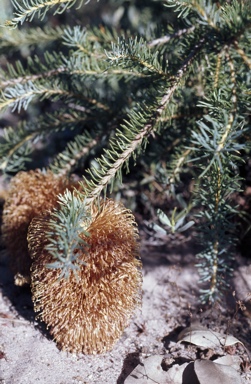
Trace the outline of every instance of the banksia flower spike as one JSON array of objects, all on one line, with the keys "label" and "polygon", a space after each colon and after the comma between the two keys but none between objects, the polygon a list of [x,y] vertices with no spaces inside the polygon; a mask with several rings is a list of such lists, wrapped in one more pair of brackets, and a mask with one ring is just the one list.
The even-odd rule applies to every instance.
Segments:
[{"label": "banksia flower spike", "polygon": [[[79,233],[80,245],[76,262],[78,266],[77,275],[71,270],[66,278],[60,278],[60,268],[48,268],[49,265],[55,261],[48,249],[48,241],[44,234],[52,229],[49,216],[41,216],[34,219],[29,228],[28,238],[30,254],[33,259],[31,271],[31,280],[32,294],[35,310],[39,312],[38,317],[46,323],[59,348],[72,352],[90,354],[102,353],[111,349],[120,336],[127,325],[133,311],[141,301],[141,263],[138,258],[139,254],[138,233],[134,218],[131,212],[122,205],[110,200],[106,200],[97,205],[93,204],[90,210],[90,219],[82,223],[83,232]],[[81,247],[81,243],[86,245]]]},{"label": "banksia flower spike", "polygon": [[20,172],[12,179],[10,183],[8,195],[4,205],[2,230],[3,238],[5,244],[10,258],[10,266],[15,276],[15,281],[16,285],[22,285],[29,282],[30,276],[30,270],[31,260],[28,252],[27,237],[28,228],[31,221],[35,216],[39,215],[45,210],[50,210],[57,205],[57,195],[64,192],[66,188],[72,188],[73,184],[69,179],[63,178],[53,174],[51,171],[43,172],[39,170],[25,172]]}]

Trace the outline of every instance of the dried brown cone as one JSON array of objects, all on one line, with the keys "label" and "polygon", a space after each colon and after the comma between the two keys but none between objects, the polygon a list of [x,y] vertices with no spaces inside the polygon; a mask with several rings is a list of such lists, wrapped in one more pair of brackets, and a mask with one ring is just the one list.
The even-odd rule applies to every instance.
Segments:
[{"label": "dried brown cone", "polygon": [[22,285],[29,282],[31,261],[28,251],[27,236],[28,228],[31,221],[35,216],[39,215],[45,210],[51,209],[57,205],[58,194],[64,192],[66,188],[73,188],[73,183],[68,179],[56,176],[51,172],[43,172],[39,170],[25,172],[20,172],[11,180],[7,197],[4,205],[2,229],[3,240],[9,255],[10,266],[15,276],[15,281],[16,285]]},{"label": "dried brown cone", "polygon": [[[30,252],[34,260],[32,267],[31,279],[32,293],[35,311],[39,311],[38,317],[46,323],[59,347],[70,352],[90,354],[102,353],[111,349],[122,333],[135,309],[141,301],[141,263],[138,258],[139,254],[138,233],[133,215],[125,207],[110,200],[101,203],[99,211],[96,205],[92,207],[92,220],[85,229],[90,236],[80,235],[84,241],[88,243],[87,252],[79,250],[79,263],[78,280],[71,270],[67,279],[59,278],[60,269],[48,269],[47,265],[55,261],[45,248],[46,244],[44,233],[48,229],[49,217],[43,217],[35,218],[30,225],[28,239],[31,246]],[[80,263],[85,261],[85,265]]]}]

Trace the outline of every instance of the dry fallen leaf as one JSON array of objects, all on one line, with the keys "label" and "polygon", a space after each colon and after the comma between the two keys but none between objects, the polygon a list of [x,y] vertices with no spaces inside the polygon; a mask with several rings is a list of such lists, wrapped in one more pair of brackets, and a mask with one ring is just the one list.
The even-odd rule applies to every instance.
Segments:
[{"label": "dry fallen leaf", "polygon": [[242,382],[240,374],[233,368],[229,365],[217,364],[212,361],[208,360],[196,360],[194,363],[194,370],[200,384],[207,384],[211,383],[216,384],[241,384]]},{"label": "dry fallen leaf", "polygon": [[[181,365],[175,364],[168,370],[168,381],[169,379],[172,384],[182,384],[183,382],[183,377],[185,369],[189,369],[187,370],[190,371],[190,369],[186,367],[194,363],[188,363],[186,362]],[[191,382],[193,382],[191,376],[190,375]],[[187,380],[188,382],[188,378],[187,376]]]},{"label": "dry fallen leaf", "polygon": [[162,384],[173,384],[171,381],[167,380],[168,376],[167,377],[167,372],[163,370],[161,364],[163,359],[163,355],[154,355],[145,359],[143,363],[138,364],[137,366],[126,379],[123,384],[151,384],[155,383]]},{"label": "dry fallen leaf", "polygon": [[226,359],[218,359],[218,363],[208,360],[197,360],[194,362],[189,363],[185,363],[180,366],[176,364],[168,370],[168,378],[172,384],[182,384],[186,383],[201,384],[241,384],[241,378],[239,373],[232,367],[229,366],[233,361],[231,355],[229,359],[226,355]]},{"label": "dry fallen leaf", "polygon": [[227,354],[227,355],[220,357],[212,361],[215,363],[220,364],[222,364],[228,366],[230,366],[235,369],[238,370],[239,370],[241,365],[242,359],[237,355],[231,355]]},{"label": "dry fallen leaf", "polygon": [[221,333],[213,331],[207,328],[203,327],[199,325],[193,325],[187,328],[186,328],[179,334],[178,338],[179,342],[187,342],[199,346],[213,349],[219,347],[225,347],[233,345],[237,343],[243,344],[237,339],[231,335],[225,335]]}]

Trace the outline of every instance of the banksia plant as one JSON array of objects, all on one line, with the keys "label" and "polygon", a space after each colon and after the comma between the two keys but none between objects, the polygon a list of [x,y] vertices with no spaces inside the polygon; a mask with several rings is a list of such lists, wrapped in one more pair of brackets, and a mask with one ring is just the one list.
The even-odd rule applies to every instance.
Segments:
[{"label": "banksia plant", "polygon": [[[239,238],[235,204],[236,196],[243,189],[243,161],[248,162],[250,155],[250,107],[251,103],[250,80],[251,59],[250,40],[251,1],[247,0],[191,0],[120,1],[106,0],[101,2],[89,1],[91,11],[95,10],[87,23],[83,21],[88,10],[84,2],[72,0],[13,0],[13,14],[0,31],[0,53],[5,55],[0,73],[0,113],[10,108],[15,115],[6,126],[0,141],[0,170],[11,175],[24,167],[31,158],[39,140],[44,144],[44,164],[56,174],[77,172],[83,176],[82,200],[88,206],[111,190],[123,196],[134,183],[138,194],[134,201],[146,206],[145,193],[140,193],[140,188],[158,189],[181,208],[185,208],[180,198],[180,191],[190,208],[176,223],[167,217],[167,227],[185,229],[187,216],[195,218],[195,232],[199,232],[202,250],[198,256],[202,302],[214,302],[228,289],[232,261],[236,253],[235,247]],[[68,259],[68,244],[64,242],[65,233],[75,228],[75,233],[81,231],[73,213],[73,201],[67,199],[68,209],[62,232],[55,228],[64,257],[56,258],[55,237],[47,236],[48,246],[54,247],[55,265],[62,265],[61,274],[71,276],[78,257],[73,252]],[[136,164],[134,170],[135,180],[123,176]],[[66,26],[61,25],[61,14],[65,11]],[[59,145],[52,145],[52,138],[62,139]],[[46,145],[50,145],[50,159],[47,158]],[[63,214],[61,204],[58,215]],[[73,11],[75,16],[66,18]],[[41,27],[36,28],[39,20]],[[73,20],[79,21],[75,26]]]},{"label": "banksia plant", "polygon": [[[28,231],[28,240],[30,253],[33,260],[31,271],[31,280],[32,294],[35,310],[39,312],[38,317],[46,323],[59,347],[70,352],[82,352],[86,354],[102,353],[110,349],[121,335],[136,306],[140,303],[141,289],[141,264],[138,258],[139,252],[138,233],[132,213],[122,205],[111,200],[105,200],[99,204],[93,203],[89,209],[84,208],[84,213],[80,221],[77,233],[69,233],[65,224],[66,235],[65,239],[69,245],[68,254],[63,254],[59,238],[55,230],[57,224],[63,232],[63,222],[66,215],[59,217],[57,212],[47,215],[43,215],[33,219]],[[84,202],[76,197],[71,196],[75,201],[75,214],[79,215]],[[63,265],[68,263],[73,264],[67,270],[67,275],[62,278]],[[48,237],[54,240],[54,248],[50,247],[52,242],[48,242]],[[71,261],[73,255],[77,257]]]},{"label": "banksia plant", "polygon": [[51,171],[43,172],[39,170],[25,172],[20,172],[11,180],[7,198],[4,205],[2,231],[3,239],[7,249],[10,262],[10,266],[15,276],[15,281],[16,285],[22,285],[29,282],[30,276],[30,270],[31,260],[28,252],[27,235],[29,225],[32,219],[43,211],[50,210],[57,205],[58,194],[64,192],[66,188],[73,188],[74,183],[69,179],[54,175]]}]

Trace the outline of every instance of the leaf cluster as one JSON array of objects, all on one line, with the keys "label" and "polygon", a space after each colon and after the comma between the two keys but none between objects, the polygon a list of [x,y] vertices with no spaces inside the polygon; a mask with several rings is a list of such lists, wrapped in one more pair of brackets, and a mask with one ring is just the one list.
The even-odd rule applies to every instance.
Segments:
[{"label": "leaf cluster", "polygon": [[78,253],[89,252],[86,249],[88,245],[79,237],[79,233],[89,236],[88,232],[83,228],[87,227],[90,220],[90,213],[86,212],[86,207],[83,201],[77,196],[76,196],[71,192],[67,190],[64,195],[59,195],[59,201],[61,208],[59,211],[52,212],[48,224],[49,229],[46,233],[46,238],[48,242],[45,247],[45,248],[55,261],[47,265],[48,268],[59,268],[61,271],[61,277],[67,278],[69,275],[69,271],[73,271],[77,278],[77,272],[79,269],[79,263],[83,265],[83,261],[79,260]]}]

